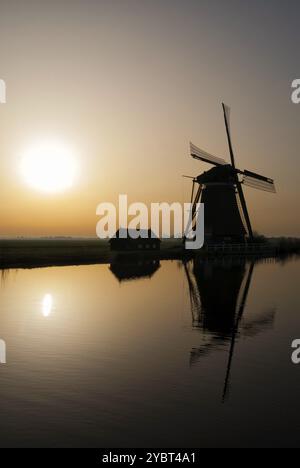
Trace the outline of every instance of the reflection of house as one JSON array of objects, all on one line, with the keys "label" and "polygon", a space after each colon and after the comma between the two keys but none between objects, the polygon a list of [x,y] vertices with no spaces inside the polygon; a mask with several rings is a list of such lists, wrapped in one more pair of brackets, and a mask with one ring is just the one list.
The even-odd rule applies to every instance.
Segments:
[{"label": "reflection of house", "polygon": [[114,275],[120,282],[133,280],[141,278],[151,278],[160,267],[160,261],[155,259],[136,258],[138,259],[123,258],[121,257],[114,262],[110,265],[110,269]]},{"label": "reflection of house", "polygon": [[126,229],[120,229],[116,232],[115,236],[110,239],[110,246],[111,250],[116,251],[154,251],[160,249],[160,239],[150,230],[139,230],[139,238],[133,238],[133,231]]}]

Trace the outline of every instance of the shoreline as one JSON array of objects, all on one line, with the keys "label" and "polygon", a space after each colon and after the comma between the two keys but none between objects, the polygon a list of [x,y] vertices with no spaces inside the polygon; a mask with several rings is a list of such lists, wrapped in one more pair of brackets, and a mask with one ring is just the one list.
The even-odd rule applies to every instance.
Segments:
[{"label": "shoreline", "polygon": [[0,243],[0,270],[15,268],[35,268],[55,266],[73,266],[97,264],[109,264],[120,260],[135,261],[142,259],[169,260],[176,260],[187,261],[193,258],[247,257],[252,258],[280,258],[299,254],[300,249],[298,243],[293,243],[286,240],[276,244],[270,241],[265,244],[258,244],[250,248],[234,245],[230,247],[222,245],[209,247],[198,251],[184,250],[180,239],[171,239],[162,241],[160,250],[155,252],[139,251],[116,252],[110,250],[108,241],[79,239],[18,239],[14,240],[2,239]]}]

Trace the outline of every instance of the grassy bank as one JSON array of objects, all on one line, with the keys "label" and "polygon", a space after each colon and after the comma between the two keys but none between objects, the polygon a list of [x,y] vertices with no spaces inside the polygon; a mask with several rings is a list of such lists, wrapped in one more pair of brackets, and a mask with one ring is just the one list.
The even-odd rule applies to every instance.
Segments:
[{"label": "grassy bank", "polygon": [[[9,268],[30,267],[62,265],[71,265],[105,263],[109,263],[115,258],[116,254],[110,251],[109,241],[97,239],[70,239],[72,238],[58,239],[53,239],[4,239],[0,240],[0,269]],[[180,257],[182,244],[177,240],[167,240],[162,242],[161,247],[161,251],[155,254],[159,259]]]}]

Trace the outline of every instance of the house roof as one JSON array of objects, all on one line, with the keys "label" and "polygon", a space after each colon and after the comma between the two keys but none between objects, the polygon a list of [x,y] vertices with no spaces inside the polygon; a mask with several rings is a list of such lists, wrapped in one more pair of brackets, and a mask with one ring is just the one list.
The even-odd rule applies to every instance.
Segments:
[{"label": "house roof", "polygon": [[[135,230],[129,229],[121,228],[117,230],[115,234],[110,240],[118,238],[129,238],[133,240],[137,239],[132,235],[135,234]],[[156,235],[151,229],[140,229],[138,230],[139,234],[138,239],[150,239],[155,240],[160,242],[160,240]]]}]

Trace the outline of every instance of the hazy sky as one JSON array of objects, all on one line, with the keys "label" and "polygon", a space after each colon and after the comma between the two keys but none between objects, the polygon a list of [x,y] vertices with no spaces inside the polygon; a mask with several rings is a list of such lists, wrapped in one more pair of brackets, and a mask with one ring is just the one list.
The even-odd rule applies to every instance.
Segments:
[{"label": "hazy sky", "polygon": [[[95,235],[96,205],[102,201],[116,201],[119,193],[127,193],[130,201],[181,201],[190,194],[189,180],[182,179],[181,174],[197,175],[210,167],[188,157],[188,140],[221,157],[229,158],[221,110],[222,100],[231,106],[233,140],[238,166],[261,173],[276,180],[277,195],[244,188],[255,229],[268,235],[300,235],[299,200],[300,106],[291,103],[291,81],[300,77],[299,55],[300,31],[299,26],[300,0],[279,1],[273,0],[208,0],[72,0],[32,1],[0,0],[0,76],[7,84],[7,105],[0,105],[0,184],[1,190],[0,213],[0,235]],[[61,140],[73,148],[82,170],[74,186],[65,193],[46,195],[26,186],[19,173],[20,159],[25,150],[42,138]]]}]

